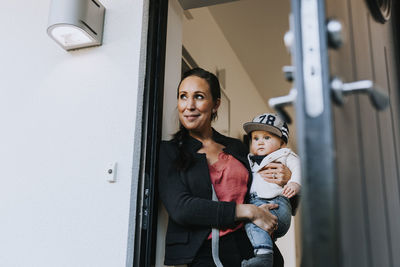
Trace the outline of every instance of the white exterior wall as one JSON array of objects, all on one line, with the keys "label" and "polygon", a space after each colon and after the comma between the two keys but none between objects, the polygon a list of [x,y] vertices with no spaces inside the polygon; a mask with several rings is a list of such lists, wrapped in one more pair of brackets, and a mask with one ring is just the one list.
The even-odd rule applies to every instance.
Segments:
[{"label": "white exterior wall", "polygon": [[[100,0],[106,8],[103,46],[70,52],[66,52],[47,36],[46,30],[50,0],[14,0],[2,2],[0,13],[0,120],[1,124],[0,139],[1,184],[0,189],[0,252],[0,266],[109,266],[125,266],[131,259],[127,254],[129,215],[131,198],[136,199],[136,191],[138,160],[134,160],[140,148],[140,138],[135,139],[135,127],[138,108],[142,100],[140,96],[143,89],[143,60],[146,28],[143,15],[147,9],[143,0]],[[117,183],[106,182],[106,168],[109,162],[118,162]]]}]

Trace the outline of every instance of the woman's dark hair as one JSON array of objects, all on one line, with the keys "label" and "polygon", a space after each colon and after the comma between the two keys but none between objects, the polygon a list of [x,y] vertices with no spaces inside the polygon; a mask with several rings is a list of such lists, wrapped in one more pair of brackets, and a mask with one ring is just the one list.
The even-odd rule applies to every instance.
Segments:
[{"label": "woman's dark hair", "polygon": [[[214,104],[221,98],[221,91],[219,82],[217,77],[212,73],[205,70],[201,68],[197,67],[185,72],[182,76],[181,80],[178,86],[177,93],[177,97],[179,97],[179,88],[183,80],[191,76],[195,76],[204,79],[208,83],[209,87],[212,97]],[[175,160],[175,165],[178,170],[186,170],[190,166],[193,161],[193,156],[189,153],[183,149],[183,144],[184,140],[188,137],[189,133],[187,129],[180,123],[180,128],[174,135],[172,140],[177,143],[179,152],[177,157]],[[217,116],[217,112],[211,114],[211,120],[215,120]]]}]

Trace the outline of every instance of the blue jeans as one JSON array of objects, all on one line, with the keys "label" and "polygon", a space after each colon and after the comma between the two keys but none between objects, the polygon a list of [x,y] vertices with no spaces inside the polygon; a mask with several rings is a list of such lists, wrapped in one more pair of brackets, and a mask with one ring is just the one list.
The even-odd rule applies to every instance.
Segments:
[{"label": "blue jeans", "polygon": [[250,196],[250,204],[253,204],[257,206],[264,204],[274,203],[279,205],[279,208],[270,210],[270,212],[278,218],[278,228],[273,233],[273,239],[271,237],[268,233],[252,223],[247,223],[245,227],[248,237],[253,246],[255,255],[261,249],[269,251],[273,254],[273,242],[272,240],[276,240],[276,238],[281,237],[286,234],[289,229],[291,221],[291,205],[287,197],[282,196],[278,196],[274,198],[270,199],[266,199],[258,198],[257,194],[253,193]]}]

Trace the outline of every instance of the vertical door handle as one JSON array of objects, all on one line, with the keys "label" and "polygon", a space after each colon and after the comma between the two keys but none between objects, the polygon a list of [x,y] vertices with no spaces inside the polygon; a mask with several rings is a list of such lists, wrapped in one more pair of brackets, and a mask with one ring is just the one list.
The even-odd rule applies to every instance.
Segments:
[{"label": "vertical door handle", "polygon": [[284,74],[285,79],[289,82],[293,82],[294,78],[294,74],[295,70],[294,71],[294,66],[284,66],[282,69],[282,70]]},{"label": "vertical door handle", "polygon": [[285,106],[291,105],[295,102],[297,95],[297,89],[293,88],[292,88],[289,93],[288,95],[271,98],[270,98],[268,102],[269,106],[273,109],[281,116],[284,121],[290,124],[292,121],[289,115],[284,109]]},{"label": "vertical door handle", "polygon": [[329,19],[326,24],[328,44],[330,48],[337,49],[338,49],[343,45],[344,41],[343,26],[341,22],[335,19]]},{"label": "vertical door handle", "polygon": [[331,89],[332,95],[334,102],[340,105],[344,105],[344,96],[349,94],[362,93],[366,93],[369,97],[372,104],[377,110],[384,110],[389,104],[389,98],[387,94],[381,91],[377,85],[373,81],[367,80],[355,81],[357,82],[344,83],[339,77],[334,77],[331,82]]}]

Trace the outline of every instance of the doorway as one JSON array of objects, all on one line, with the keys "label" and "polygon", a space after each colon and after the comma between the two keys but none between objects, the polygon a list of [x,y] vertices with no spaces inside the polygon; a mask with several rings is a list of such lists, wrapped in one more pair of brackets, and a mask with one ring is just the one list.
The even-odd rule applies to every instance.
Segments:
[{"label": "doorway", "polygon": [[[294,133],[297,125],[290,125],[291,136],[298,138],[298,149],[302,157],[303,177],[302,208],[302,231],[308,234],[302,243],[304,266],[310,266],[393,266],[398,263],[399,231],[398,225],[399,197],[399,125],[398,110],[399,106],[398,87],[398,43],[399,5],[394,1],[356,0],[326,1],[308,0],[300,1],[292,0],[293,23],[296,42],[294,46],[296,102],[298,134]],[[280,72],[282,65],[290,65],[290,58],[283,46],[282,37],[288,26],[289,3],[268,4],[267,10],[257,16],[260,7],[248,18],[244,18],[246,8],[241,6],[230,20],[224,13],[237,5],[257,5],[258,0],[233,2],[228,0],[211,0],[206,3],[225,2],[223,4],[194,9],[182,10],[181,2],[196,4],[196,0],[165,1],[153,0],[165,11],[164,16],[150,16],[156,23],[160,38],[151,44],[160,49],[148,50],[155,53],[150,57],[158,72],[146,71],[149,76],[154,75],[158,85],[154,87],[148,82],[147,88],[155,88],[156,92],[164,90],[163,101],[158,97],[155,105],[149,105],[156,110],[165,108],[151,119],[156,120],[163,118],[162,139],[170,139],[178,124],[176,113],[176,88],[181,76],[183,50],[199,65],[219,75],[229,105],[227,111],[229,124],[217,129],[233,137],[242,139],[241,125],[259,112],[271,111],[265,102],[268,98],[287,94],[291,85],[285,82]],[[379,105],[370,102],[370,97],[376,95],[374,87],[367,92],[371,95],[351,95],[339,106],[332,107],[331,75],[339,75],[348,82],[367,79],[385,86],[383,92],[390,96],[389,108],[376,110]],[[152,258],[158,266],[162,266],[166,216],[161,204],[153,206],[159,207],[158,227],[148,227],[151,220],[146,214],[156,217],[157,213],[147,211],[146,203],[157,203],[146,197],[147,188],[154,193],[154,174],[145,172],[144,184],[149,181],[150,186],[144,188],[143,209],[137,212],[147,220],[137,227],[147,239],[135,236],[138,241],[145,240],[146,259],[150,259],[149,254],[154,252],[154,247],[149,240],[154,234],[148,232],[157,229],[157,256]],[[343,23],[346,43],[339,50],[328,50],[328,38],[325,14],[331,18],[339,18]],[[371,9],[385,11],[386,3],[393,3],[392,18],[385,23],[376,19]],[[267,44],[260,48],[242,47],[236,43],[254,44],[250,32],[267,39]],[[244,27],[251,19],[272,18],[268,25],[273,26],[264,29],[258,24],[248,27]],[[257,61],[265,64],[252,69],[247,62],[251,55],[241,56],[243,51],[255,53]],[[254,70],[262,70],[260,77],[266,78],[267,89],[261,90]],[[153,171],[158,153],[146,153],[151,157],[146,166],[154,164],[148,168]],[[161,128],[157,136],[149,144],[154,152],[161,135]],[[272,51],[281,59],[265,60],[263,56]],[[165,21],[168,10],[168,32],[165,40]],[[141,256],[145,253],[137,252],[143,248],[138,245],[134,250],[135,254]],[[297,152],[297,144],[291,138],[291,147]],[[236,25],[233,29],[225,28],[226,23]],[[286,29],[278,30],[278,25],[286,25]],[[241,33],[236,40],[231,33]],[[287,13],[278,15],[278,11],[285,9]],[[300,2],[304,2],[307,8],[300,8]],[[294,120],[292,108],[287,110]],[[300,239],[296,236],[300,231],[295,231],[295,241]],[[154,266],[147,262],[142,266]],[[298,255],[300,246],[295,246]],[[154,127],[147,132],[154,133]],[[283,84],[274,82],[279,79]],[[283,245],[277,244],[282,251]],[[325,207],[314,212],[320,206]],[[270,71],[269,66],[276,68]],[[153,29],[149,33],[158,32]]]},{"label": "doorway", "polygon": [[[275,112],[268,105],[268,99],[279,96],[288,94],[292,85],[286,81],[282,72],[282,66],[291,65],[291,57],[285,47],[283,40],[285,32],[289,30],[290,1],[271,2],[263,0],[241,1],[230,1],[222,4],[192,8],[185,10],[178,0],[170,0],[168,10],[164,88],[162,134],[162,140],[169,140],[178,127],[178,120],[176,112],[176,92],[182,69],[199,66],[217,75],[220,81],[222,89],[222,103],[217,120],[213,127],[222,134],[243,140],[245,133],[242,128],[243,123],[247,122],[258,114],[268,112]],[[285,266],[299,266],[299,241],[299,221],[297,217],[292,222],[292,227],[288,233],[277,242],[285,260]],[[163,266],[165,233],[167,224],[167,215],[160,202],[159,204],[155,266]],[[289,126],[291,137],[288,145],[296,152],[297,148],[294,109],[290,107],[287,110],[294,122]]]}]

